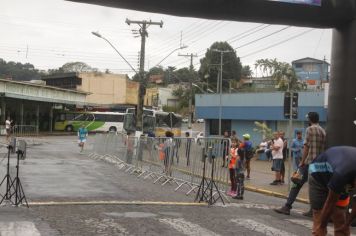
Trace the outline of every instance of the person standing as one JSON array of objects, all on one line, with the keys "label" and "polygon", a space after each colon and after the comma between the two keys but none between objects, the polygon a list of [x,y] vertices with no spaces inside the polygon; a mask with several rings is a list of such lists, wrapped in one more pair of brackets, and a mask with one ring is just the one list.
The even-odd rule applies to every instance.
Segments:
[{"label": "person standing", "polygon": [[233,142],[233,140],[237,140],[236,141],[238,145],[242,142],[241,141],[237,136],[237,134],[235,130],[232,130],[231,133],[231,137],[230,138]]},{"label": "person standing", "polygon": [[[278,213],[283,214],[290,215],[290,210],[292,209],[292,205],[296,199],[298,195],[300,190],[304,184],[304,183],[308,181],[308,173],[309,164],[320,154],[325,150],[326,142],[326,133],[324,129],[319,125],[319,117],[318,113],[314,112],[309,112],[307,116],[309,121],[309,126],[306,130],[305,139],[303,150],[302,158],[299,165],[299,171],[302,177],[302,181],[297,184],[293,184],[288,196],[286,204],[282,208],[273,209]],[[311,216],[311,209],[307,212],[303,213],[304,216]]]},{"label": "person standing", "polygon": [[230,181],[231,185],[230,191],[228,191],[227,195],[231,196],[235,196],[237,188],[236,177],[235,171],[237,167],[236,164],[238,157],[238,147],[237,140],[232,140],[231,148],[230,151],[230,155],[231,157],[228,165],[230,177]]},{"label": "person standing", "polygon": [[353,200],[351,213],[346,218],[346,214],[350,201],[350,192],[355,189],[356,177],[356,148],[347,146],[336,146],[329,149],[315,158],[309,166],[309,197],[311,206],[313,213],[313,226],[312,235],[323,236],[327,235],[327,227],[330,217],[334,225],[334,235],[341,236],[350,235],[350,225],[353,219],[356,215],[356,202]]},{"label": "person standing", "polygon": [[228,139],[231,137],[229,137],[229,133],[228,131],[224,131],[223,139],[221,140],[222,150],[223,148],[222,153],[222,159],[223,157],[222,161],[223,161],[222,167],[227,167],[227,165],[225,165],[227,158],[228,160],[229,150],[229,143]]},{"label": "person standing", "polygon": [[253,150],[253,145],[251,141],[250,140],[250,135],[248,134],[244,134],[242,143],[240,143],[239,148],[239,155],[241,156],[245,163],[245,166],[247,173],[246,179],[250,179],[251,166],[250,163],[253,156],[254,155]]},{"label": "person standing", "polygon": [[185,133],[186,143],[186,149],[185,156],[186,154],[187,163],[186,163],[188,167],[190,164],[190,150],[191,148],[192,138],[190,138],[190,133],[188,131]]},{"label": "person standing", "polygon": [[288,154],[288,142],[286,138],[285,137],[285,132],[283,131],[279,131],[279,134],[281,138],[283,141],[283,151],[282,149],[283,157],[283,161],[281,169],[281,183],[284,184],[285,172],[285,162],[287,158]]},{"label": "person standing", "polygon": [[293,170],[296,171],[297,171],[298,168],[302,157],[303,143],[302,133],[301,131],[297,131],[297,136],[295,139],[294,138],[291,146],[293,165]]},{"label": "person standing", "polygon": [[10,120],[10,116],[8,116],[5,122],[6,138],[6,142],[9,142],[10,140],[11,135],[12,121]]},{"label": "person standing", "polygon": [[272,157],[272,171],[276,172],[275,173],[275,180],[269,185],[277,185],[281,184],[281,173],[283,161],[283,152],[282,154],[284,144],[278,132],[274,132],[274,139],[272,145],[271,143]]},{"label": "person standing", "polygon": [[78,141],[80,149],[80,153],[82,153],[83,152],[85,143],[87,139],[88,134],[88,130],[86,129],[84,125],[80,125],[82,126],[78,129],[78,139],[79,139]]}]

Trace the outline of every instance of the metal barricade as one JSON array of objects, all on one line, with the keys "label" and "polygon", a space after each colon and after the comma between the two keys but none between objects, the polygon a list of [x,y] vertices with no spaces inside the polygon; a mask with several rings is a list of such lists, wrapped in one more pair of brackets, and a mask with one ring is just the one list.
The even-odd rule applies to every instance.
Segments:
[{"label": "metal barricade", "polygon": [[115,164],[121,169],[142,179],[152,179],[155,184],[165,185],[168,183],[176,184],[175,191],[182,189],[186,189],[186,194],[195,193],[205,172],[205,178],[209,180],[213,179],[217,185],[218,190],[224,193],[229,185],[229,178],[228,159],[230,152],[230,139],[216,138],[167,138],[135,137],[119,134],[110,133],[108,134],[97,134],[94,139],[93,147],[93,151],[90,155],[92,158],[104,160]]},{"label": "metal barricade", "polygon": [[14,125],[12,128],[12,135],[16,137],[31,137],[38,136],[38,127],[33,125]]}]

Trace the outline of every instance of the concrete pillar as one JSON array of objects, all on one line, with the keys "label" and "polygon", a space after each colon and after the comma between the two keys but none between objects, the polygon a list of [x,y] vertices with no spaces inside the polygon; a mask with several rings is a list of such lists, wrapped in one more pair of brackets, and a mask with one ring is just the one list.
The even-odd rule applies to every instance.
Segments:
[{"label": "concrete pillar", "polygon": [[5,124],[6,118],[6,102],[4,98],[2,98],[1,103],[1,124]]},{"label": "concrete pillar", "polygon": [[39,130],[39,115],[40,107],[39,103],[37,103],[36,116],[36,129],[37,129],[36,131],[38,134]]},{"label": "concrete pillar", "polygon": [[21,126],[24,125],[24,103],[25,102],[21,101],[20,110],[20,124]]},{"label": "concrete pillar", "polygon": [[49,132],[53,132],[53,104],[51,104],[49,116]]},{"label": "concrete pillar", "polygon": [[327,138],[329,147],[334,146],[343,145],[356,146],[356,126],[354,122],[356,119],[356,56],[356,20],[354,20],[348,24],[347,24],[333,30],[332,56],[331,67],[331,73],[328,104]]}]

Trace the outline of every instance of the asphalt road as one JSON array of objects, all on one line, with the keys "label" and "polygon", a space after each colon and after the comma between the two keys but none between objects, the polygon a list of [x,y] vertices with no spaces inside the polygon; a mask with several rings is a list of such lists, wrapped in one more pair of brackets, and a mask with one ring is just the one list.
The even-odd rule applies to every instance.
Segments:
[{"label": "asphalt road", "polygon": [[[297,202],[291,216],[278,215],[272,209],[282,205],[286,200],[250,192],[246,192],[245,200],[239,201],[235,200],[225,206],[221,203],[211,207],[205,206],[188,206],[194,199],[194,195],[186,196],[184,191],[174,192],[175,186],[169,184],[162,186],[149,179],[143,180],[129,174],[106,162],[92,159],[87,156],[89,149],[81,155],[75,137],[46,137],[41,140],[42,144],[29,147],[26,160],[21,161],[20,176],[27,199],[32,205],[28,210],[25,206],[15,207],[4,203],[0,209],[0,235],[87,235],[189,235],[193,236],[202,235],[265,235],[273,236],[310,235],[312,222],[300,214],[309,207]],[[1,163],[0,175],[5,176],[6,158]],[[14,175],[15,155],[11,159],[11,175]],[[141,201],[140,205],[135,205],[133,201]],[[2,148],[0,153],[6,153],[6,149]],[[5,192],[3,187],[1,193]]]}]

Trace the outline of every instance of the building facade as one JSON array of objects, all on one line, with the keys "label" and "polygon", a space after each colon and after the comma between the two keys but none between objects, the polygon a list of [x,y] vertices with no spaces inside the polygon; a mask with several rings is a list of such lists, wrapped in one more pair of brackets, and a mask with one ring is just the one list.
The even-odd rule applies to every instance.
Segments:
[{"label": "building facade", "polygon": [[138,94],[139,84],[129,79],[127,75],[119,74],[110,74],[94,72],[86,72],[82,73],[67,73],[42,77],[42,80],[46,81],[47,85],[89,93],[85,101],[88,105],[99,106],[109,106],[107,107],[118,105],[137,105],[138,101]]},{"label": "building facade", "polygon": [[84,106],[87,94],[88,93],[83,92],[60,88],[48,86],[36,83],[25,82],[5,80],[0,79],[0,97],[1,105],[0,109],[1,117],[1,125],[5,125],[5,120],[8,116],[12,120],[14,125],[23,126],[31,126],[36,127],[38,131],[52,131],[53,125],[53,112],[55,108],[59,107],[63,108],[68,107],[72,107],[78,105]]},{"label": "building facade", "polygon": [[[255,121],[264,123],[273,130],[284,130],[287,134],[289,120],[285,119],[284,114],[284,92],[262,92],[260,93],[245,93],[223,94],[221,97],[221,108],[222,132],[226,130],[230,131],[235,129],[240,137],[245,133],[250,133],[253,142],[256,146],[261,142],[263,138],[261,134],[256,131]],[[299,92],[298,106],[298,118],[293,121],[292,132],[296,130],[304,130],[308,125],[306,117],[307,113],[313,111],[319,113],[321,125],[325,127],[326,119],[326,113],[324,91],[318,92]],[[196,106],[196,117],[201,118],[205,120],[205,127],[207,135],[219,135],[218,130],[219,125],[220,103],[220,96],[217,94],[200,94],[195,96]]]},{"label": "building facade", "polygon": [[309,88],[321,88],[323,84],[329,81],[329,68],[330,64],[325,61],[307,57],[302,59],[296,60],[292,62],[292,66],[294,69],[298,78],[301,82],[305,82],[307,84]]},{"label": "building facade", "polygon": [[176,108],[178,105],[178,98],[172,95],[174,89],[170,87],[165,88],[163,87],[155,87],[151,88],[146,88],[146,93],[144,101],[144,105],[147,106],[157,107],[159,109],[164,109],[162,108],[166,106],[168,107],[172,107]]}]

